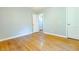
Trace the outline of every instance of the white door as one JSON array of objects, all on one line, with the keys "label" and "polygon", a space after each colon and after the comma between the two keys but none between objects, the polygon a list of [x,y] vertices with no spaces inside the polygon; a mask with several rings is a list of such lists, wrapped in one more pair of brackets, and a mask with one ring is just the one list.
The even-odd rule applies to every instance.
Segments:
[{"label": "white door", "polygon": [[39,32],[39,26],[38,19],[39,21],[38,16],[37,14],[33,14],[33,32]]},{"label": "white door", "polygon": [[67,30],[68,28],[68,34],[67,32],[68,36],[68,37],[72,38],[79,39],[79,8],[75,7],[70,7],[68,8],[67,9],[67,14],[68,12],[67,17],[67,28],[68,26]]}]

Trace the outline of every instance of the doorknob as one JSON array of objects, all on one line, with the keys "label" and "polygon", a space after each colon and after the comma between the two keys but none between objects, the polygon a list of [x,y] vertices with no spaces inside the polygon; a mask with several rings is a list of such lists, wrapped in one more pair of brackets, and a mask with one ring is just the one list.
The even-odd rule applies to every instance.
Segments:
[{"label": "doorknob", "polygon": [[71,24],[66,24],[69,25]]}]

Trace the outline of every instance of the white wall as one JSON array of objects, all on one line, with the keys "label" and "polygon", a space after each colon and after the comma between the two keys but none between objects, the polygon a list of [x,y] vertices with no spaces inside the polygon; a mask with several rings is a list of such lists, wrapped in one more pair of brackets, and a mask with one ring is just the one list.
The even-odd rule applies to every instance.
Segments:
[{"label": "white wall", "polygon": [[15,8],[10,8],[12,7],[8,8],[9,7],[4,8],[0,7],[0,39],[1,39],[14,36],[24,34],[28,34],[32,32],[32,12],[30,8],[25,8],[21,7],[23,8],[17,8],[19,7]]},{"label": "white wall", "polygon": [[44,14],[44,21],[43,28],[44,32],[46,32],[59,35],[66,36],[66,8],[62,7],[50,7],[52,8],[48,8],[43,12]]}]

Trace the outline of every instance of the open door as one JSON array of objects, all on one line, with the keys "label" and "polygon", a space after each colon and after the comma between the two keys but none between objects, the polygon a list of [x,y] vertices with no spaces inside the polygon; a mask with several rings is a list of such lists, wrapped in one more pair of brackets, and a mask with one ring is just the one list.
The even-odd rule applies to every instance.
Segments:
[{"label": "open door", "polygon": [[39,19],[37,14],[33,14],[33,32],[39,32]]},{"label": "open door", "polygon": [[43,14],[33,14],[33,32],[38,32],[43,31]]}]

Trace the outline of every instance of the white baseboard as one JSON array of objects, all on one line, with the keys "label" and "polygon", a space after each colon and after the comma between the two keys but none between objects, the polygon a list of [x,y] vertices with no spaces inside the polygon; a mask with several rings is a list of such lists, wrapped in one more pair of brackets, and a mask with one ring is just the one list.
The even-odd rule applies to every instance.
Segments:
[{"label": "white baseboard", "polygon": [[[8,40],[12,39],[23,36],[32,34],[33,33],[35,32],[31,32],[27,34],[25,33],[26,34],[22,34],[10,37],[6,38],[0,39],[0,41]],[[53,35],[61,37],[68,38],[66,36],[55,34],[50,33],[46,32],[43,32],[46,34]]]},{"label": "white baseboard", "polygon": [[45,32],[44,31],[45,34],[54,35],[60,37],[68,38],[67,37],[67,36],[60,35],[51,33]]},{"label": "white baseboard", "polygon": [[31,32],[27,34],[25,33],[26,34],[22,34],[10,37],[6,38],[0,39],[0,41],[8,40],[12,39],[23,36],[32,34],[32,32]]}]

